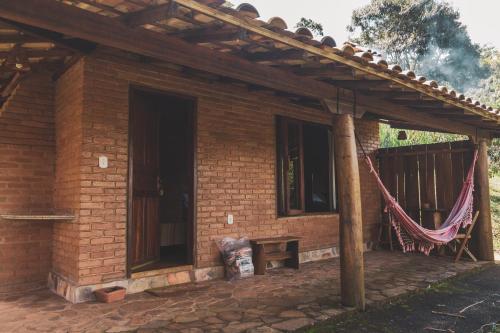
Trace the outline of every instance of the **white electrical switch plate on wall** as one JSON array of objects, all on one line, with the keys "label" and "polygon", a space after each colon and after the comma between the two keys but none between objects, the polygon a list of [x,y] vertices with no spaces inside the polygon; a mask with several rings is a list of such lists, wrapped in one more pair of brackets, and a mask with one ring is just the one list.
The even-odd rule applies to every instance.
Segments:
[{"label": "white electrical switch plate on wall", "polygon": [[228,214],[227,221],[228,224],[231,225],[234,223],[234,219],[232,214]]},{"label": "white electrical switch plate on wall", "polygon": [[99,156],[99,167],[103,169],[108,168],[108,158],[105,156]]}]

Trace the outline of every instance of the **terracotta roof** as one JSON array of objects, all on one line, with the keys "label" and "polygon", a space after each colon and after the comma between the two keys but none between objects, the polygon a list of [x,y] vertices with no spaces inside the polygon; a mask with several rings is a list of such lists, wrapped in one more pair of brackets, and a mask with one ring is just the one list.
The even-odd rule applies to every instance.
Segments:
[{"label": "terracotta roof", "polygon": [[[62,3],[75,6],[94,13],[122,20],[130,26],[140,26],[147,29],[177,37],[189,42],[221,52],[235,55],[257,63],[280,68],[344,88],[379,97],[429,114],[450,117],[473,126],[492,129],[497,131],[500,120],[499,111],[494,109],[443,86],[437,82],[419,75],[396,64],[390,64],[376,52],[349,42],[338,44],[333,37],[329,36],[316,40],[311,32],[304,27],[291,32],[285,21],[279,17],[273,17],[266,21],[260,19],[259,11],[250,4],[242,4],[235,8],[226,7],[223,0],[178,0],[174,1],[160,0],[61,0]],[[8,52],[20,46],[30,52],[35,49],[26,43],[18,44],[2,43],[1,35],[4,31],[0,29],[0,53],[3,47]],[[43,44],[47,50],[64,52],[63,50],[51,44]],[[57,59],[67,61],[63,53]],[[3,61],[4,65],[9,53],[5,52]],[[50,60],[51,56],[42,57],[42,61]],[[12,31],[12,35],[18,35],[17,31]],[[36,61],[28,56],[29,62]]]}]

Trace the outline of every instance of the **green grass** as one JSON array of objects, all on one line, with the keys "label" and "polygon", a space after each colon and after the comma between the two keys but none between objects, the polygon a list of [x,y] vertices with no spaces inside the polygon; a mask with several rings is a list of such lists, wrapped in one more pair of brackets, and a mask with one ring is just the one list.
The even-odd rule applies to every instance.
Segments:
[{"label": "green grass", "polygon": [[497,253],[500,253],[500,176],[496,175],[490,179],[490,191],[491,209],[493,229],[494,239],[494,246]]}]

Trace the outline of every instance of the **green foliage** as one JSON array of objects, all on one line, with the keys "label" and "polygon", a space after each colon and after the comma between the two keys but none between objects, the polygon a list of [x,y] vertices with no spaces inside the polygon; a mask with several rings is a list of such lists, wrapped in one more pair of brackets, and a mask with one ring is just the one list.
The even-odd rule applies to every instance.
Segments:
[{"label": "green foliage", "polygon": [[295,25],[295,28],[307,28],[316,35],[319,36],[323,36],[324,34],[324,29],[321,23],[318,23],[310,19],[305,19],[307,18],[302,17],[300,21]]},{"label": "green foliage", "polygon": [[488,67],[492,75],[481,81],[478,88],[469,90],[467,94],[472,96],[479,101],[495,108],[500,108],[500,52],[493,47],[486,47],[481,50],[481,60],[483,65]]},{"label": "green foliage", "polygon": [[480,60],[480,47],[472,42],[465,26],[459,21],[460,15],[448,2],[435,0],[372,0],[371,3],[353,12],[351,24],[347,28],[356,35],[354,41],[362,45],[371,47],[385,53],[386,58],[391,62],[399,64],[405,68],[413,70],[420,74],[440,81],[462,91],[471,87],[477,81],[488,76],[488,67],[483,65]]},{"label": "green foliage", "polygon": [[406,130],[407,136],[407,140],[398,140],[398,134],[400,130],[392,128],[385,124],[380,124],[380,134],[381,148],[397,147],[413,145],[425,144],[429,144],[441,142],[446,142],[455,141],[466,140],[469,138],[461,135],[442,133],[434,132],[430,132],[410,130]]},{"label": "green foliage", "polygon": [[500,250],[500,176],[495,176],[490,179],[490,189],[491,211],[493,228],[494,240],[495,249]]},{"label": "green foliage", "polygon": [[[480,101],[494,108],[500,108],[500,52],[493,47],[486,47],[482,49],[481,56],[481,60],[484,66],[488,66],[492,74],[487,78],[481,81],[478,88],[469,90],[467,94]],[[490,173],[496,175],[500,174],[500,139],[494,139],[489,149],[490,165]]]}]

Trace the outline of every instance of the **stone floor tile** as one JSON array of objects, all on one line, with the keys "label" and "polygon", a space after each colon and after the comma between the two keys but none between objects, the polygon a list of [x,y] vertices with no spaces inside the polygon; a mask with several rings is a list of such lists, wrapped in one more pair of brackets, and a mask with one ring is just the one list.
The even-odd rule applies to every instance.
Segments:
[{"label": "stone floor tile", "polygon": [[[185,333],[214,332],[237,333],[247,331],[251,333],[274,333],[296,329],[343,313],[350,310],[340,305],[339,259],[330,259],[322,261],[303,264],[300,270],[281,268],[268,271],[266,275],[232,282],[220,280],[203,282],[197,284],[169,287],[163,290],[155,290],[154,295],[147,293],[128,295],[124,301],[110,304],[93,303],[71,304],[46,290],[21,295],[0,296],[0,332],[124,332]],[[381,302],[408,292],[428,287],[431,282],[436,282],[479,267],[485,263],[462,262],[455,264],[448,258],[378,251],[366,253],[365,265],[366,297],[369,304]]]}]

